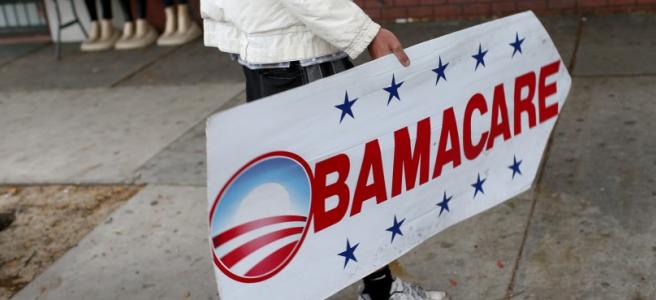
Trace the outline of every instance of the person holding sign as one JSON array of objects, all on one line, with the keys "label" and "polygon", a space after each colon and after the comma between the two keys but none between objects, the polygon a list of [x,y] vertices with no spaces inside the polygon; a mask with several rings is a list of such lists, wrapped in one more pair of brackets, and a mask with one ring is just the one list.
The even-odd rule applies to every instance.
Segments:
[{"label": "person holding sign", "polygon": [[[204,45],[229,53],[242,65],[246,81],[246,101],[253,101],[318,80],[353,67],[351,61],[367,48],[372,60],[390,54],[394,54],[402,65],[408,66],[410,61],[396,36],[371,20],[356,4],[349,0],[276,0],[251,0],[247,1],[233,0],[201,0],[201,13],[204,20]],[[421,288],[393,277],[389,267],[384,267],[363,279],[364,289],[359,298],[365,300],[436,300],[447,299],[445,292],[425,291]]]}]

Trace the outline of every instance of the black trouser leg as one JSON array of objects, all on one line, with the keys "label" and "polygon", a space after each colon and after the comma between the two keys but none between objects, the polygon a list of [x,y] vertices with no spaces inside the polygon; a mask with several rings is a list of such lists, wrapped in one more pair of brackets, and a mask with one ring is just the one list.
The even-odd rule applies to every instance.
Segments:
[{"label": "black trouser leg", "polygon": [[101,0],[102,11],[102,15],[103,19],[112,19],[113,17],[112,15],[111,0]]},{"label": "black trouser leg", "polygon": [[146,18],[147,6],[147,1],[145,0],[137,0],[137,6],[136,4],[137,14],[137,18],[140,19],[144,19]]},{"label": "black trouser leg", "polygon": [[126,15],[127,21],[130,22],[134,21],[134,19],[131,8],[130,4],[130,0],[120,0],[119,2],[123,11]]},{"label": "black trouser leg", "polygon": [[251,70],[245,67],[243,68],[246,79],[246,94],[247,102],[252,101],[297,87],[304,84],[301,67],[298,64],[290,66],[289,68],[278,68]]},{"label": "black trouser leg", "polygon": [[328,62],[316,65],[305,67],[301,67],[298,62],[292,62],[288,68],[269,68],[252,70],[246,67],[243,67],[244,74],[246,79],[246,94],[248,102],[291,89],[340,72],[352,68],[353,65],[348,58],[332,62]]},{"label": "black trouser leg", "polygon": [[363,292],[369,295],[372,300],[387,300],[390,296],[390,292],[393,280],[393,278],[389,266],[385,266],[377,271],[363,278],[364,288]]},{"label": "black trouser leg", "polygon": [[162,2],[164,6],[165,7],[169,7],[173,5],[174,4],[173,0],[162,0]]},{"label": "black trouser leg", "polygon": [[85,0],[85,2],[90,18],[91,21],[97,21],[98,19],[96,0]]}]

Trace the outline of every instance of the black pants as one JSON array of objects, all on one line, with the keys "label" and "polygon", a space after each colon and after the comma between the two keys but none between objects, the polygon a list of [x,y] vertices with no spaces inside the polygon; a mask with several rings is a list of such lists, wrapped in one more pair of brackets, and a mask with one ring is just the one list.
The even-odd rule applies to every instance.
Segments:
[{"label": "black pants", "polygon": [[163,3],[165,7],[169,7],[176,3],[179,4],[187,4],[188,2],[188,0],[176,0],[178,1],[170,0],[162,0],[162,4]]},{"label": "black pants", "polygon": [[[246,67],[242,67],[246,78],[246,98],[247,102],[254,101],[264,97],[288,90],[337,73],[351,68],[354,66],[348,58],[335,61],[323,63],[307,67],[303,67],[297,62],[291,62],[290,68],[272,68],[252,70]],[[372,300],[387,300],[393,279],[389,267],[385,267],[363,278],[364,286],[364,293],[369,294]]]},{"label": "black pants", "polygon": [[[91,21],[97,21],[98,19],[97,8],[96,0],[85,0],[85,2]],[[112,17],[111,0],[101,0],[102,12],[102,18],[105,19],[112,19]]]},{"label": "black pants", "polygon": [[[98,21],[97,7],[96,0],[85,0],[85,2],[91,21]],[[107,20],[113,18],[111,4],[111,0],[101,0],[102,18]],[[122,9],[125,14],[128,21],[133,21],[135,20],[133,16],[130,4],[130,0],[119,0]],[[137,0],[137,4],[136,6],[138,19],[145,19],[147,6],[146,5],[146,0]]]},{"label": "black pants", "polygon": [[301,67],[298,61],[291,63],[289,68],[272,68],[252,70],[246,67],[243,68],[246,79],[246,94],[248,102],[288,90],[343,71],[352,68],[353,64],[346,58],[344,59],[306,67]]},{"label": "black pants", "polygon": [[[147,7],[146,4],[146,0],[137,0],[136,6],[137,18],[138,19],[145,19],[146,17],[146,11]],[[134,17],[132,13],[130,2],[130,0],[121,0],[119,1],[128,21],[135,21]]]}]

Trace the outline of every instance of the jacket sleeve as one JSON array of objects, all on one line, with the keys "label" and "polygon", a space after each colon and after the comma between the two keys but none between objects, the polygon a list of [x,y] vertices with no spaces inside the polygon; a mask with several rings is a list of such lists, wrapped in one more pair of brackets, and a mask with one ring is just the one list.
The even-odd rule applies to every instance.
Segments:
[{"label": "jacket sleeve", "polygon": [[200,10],[202,19],[210,19],[214,21],[221,22],[225,22],[225,18],[223,9],[224,3],[223,5],[224,0],[200,0]]},{"label": "jacket sleeve", "polygon": [[379,31],[380,25],[374,22],[354,3],[350,0],[279,0],[289,12],[308,27],[310,31],[346,53],[352,58],[357,57],[360,53],[364,51]]}]

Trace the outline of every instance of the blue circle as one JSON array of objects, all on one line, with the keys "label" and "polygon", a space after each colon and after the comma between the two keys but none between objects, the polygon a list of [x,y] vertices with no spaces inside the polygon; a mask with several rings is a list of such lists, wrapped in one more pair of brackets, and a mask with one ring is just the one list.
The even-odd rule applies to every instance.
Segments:
[{"label": "blue circle", "polygon": [[[215,209],[211,224],[211,234],[214,236],[228,229],[232,216],[234,216],[241,203],[251,191],[260,186],[272,183],[278,184],[284,188],[289,195],[295,214],[305,216],[309,216],[310,205],[311,201],[311,184],[309,176],[302,165],[292,158],[283,156],[269,157],[255,163],[239,174],[226,189],[219,200]],[[257,209],[256,206],[251,209]]]}]

